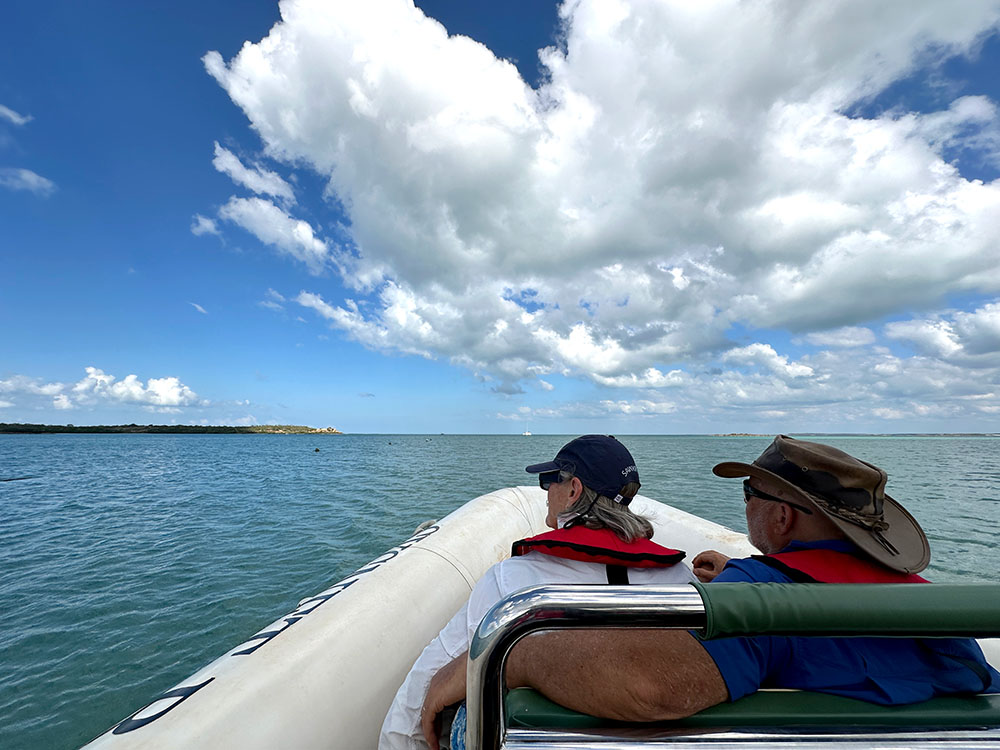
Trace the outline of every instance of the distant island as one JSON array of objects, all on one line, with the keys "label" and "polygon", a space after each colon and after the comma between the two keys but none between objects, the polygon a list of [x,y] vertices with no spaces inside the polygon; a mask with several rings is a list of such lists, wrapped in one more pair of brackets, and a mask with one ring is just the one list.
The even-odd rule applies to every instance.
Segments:
[{"label": "distant island", "polygon": [[311,435],[330,434],[343,434],[333,427],[319,428],[295,425],[214,426],[206,425],[139,425],[135,424],[121,425],[78,426],[70,424],[62,425],[27,424],[18,423],[0,423],[0,434],[98,433],[198,434],[307,434]]},{"label": "distant island", "polygon": [[[840,433],[792,432],[786,433],[791,437],[819,438],[830,437],[872,437],[876,438],[887,437],[911,437],[918,438],[947,437],[951,438],[966,437],[1000,437],[1000,433],[974,433],[970,432],[954,433]],[[771,433],[762,434],[754,433],[730,433],[720,434],[716,433],[713,437],[773,437]]]}]

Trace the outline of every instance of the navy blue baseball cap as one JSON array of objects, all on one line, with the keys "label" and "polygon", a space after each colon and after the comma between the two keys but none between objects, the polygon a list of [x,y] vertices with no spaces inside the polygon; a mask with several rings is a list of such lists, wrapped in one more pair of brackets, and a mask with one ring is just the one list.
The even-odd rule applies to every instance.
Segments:
[{"label": "navy blue baseball cap", "polygon": [[627,449],[614,437],[602,435],[585,435],[572,440],[560,449],[554,460],[526,467],[526,472],[536,474],[557,471],[567,471],[580,479],[583,484],[603,496],[615,499],[625,485],[633,482],[639,485],[639,475],[633,458]]}]

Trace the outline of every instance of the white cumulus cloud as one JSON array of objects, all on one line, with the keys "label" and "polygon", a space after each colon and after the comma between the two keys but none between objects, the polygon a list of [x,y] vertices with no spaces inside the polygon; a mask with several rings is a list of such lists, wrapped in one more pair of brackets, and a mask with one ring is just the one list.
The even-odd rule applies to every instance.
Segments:
[{"label": "white cumulus cloud", "polygon": [[[311,227],[264,198],[232,198],[219,214],[316,272],[331,266],[355,297],[341,301],[339,290],[305,289],[295,300],[372,349],[447,358],[514,394],[518,382],[559,374],[588,379],[598,386],[650,390],[671,387],[671,402],[645,396],[647,411],[685,408],[687,393],[779,414],[781,399],[822,407],[833,400],[853,419],[872,414],[872,407],[853,406],[858,393],[907,414],[916,412],[875,332],[887,319],[902,318],[880,330],[891,340],[921,346],[916,392],[935,378],[953,385],[957,354],[983,368],[996,336],[987,308],[933,318],[943,300],[963,295],[989,300],[1000,296],[1000,259],[994,244],[1000,217],[1000,183],[968,179],[952,161],[951,150],[968,150],[987,162],[997,151],[997,106],[984,95],[953,97],[936,111],[855,113],[891,84],[956,55],[971,55],[1000,22],[1000,4],[989,3],[773,3],[730,0],[574,0],[562,3],[560,43],[539,52],[544,82],[533,90],[513,66],[473,39],[453,35],[406,0],[284,0],[281,21],[261,42],[246,44],[231,61],[211,51],[203,63],[260,135],[266,160],[315,172],[326,183],[323,195],[345,210],[344,245],[333,250]],[[783,331],[820,350],[804,356],[763,340],[765,330]],[[260,164],[247,169],[233,154],[227,173],[261,177],[278,174]],[[834,381],[862,359],[871,366],[847,391]]]},{"label": "white cumulus cloud", "polygon": [[295,219],[278,206],[264,199],[232,197],[219,211],[219,216],[240,226],[254,235],[262,242],[271,246],[305,264],[311,273],[318,274],[322,272],[329,258],[329,250],[325,242],[315,236],[313,228],[305,221]]},{"label": "white cumulus cloud", "polygon": [[15,125],[20,126],[25,125],[33,119],[31,115],[22,115],[10,108],[0,104],[0,119],[4,119]]},{"label": "white cumulus cloud", "polygon": [[950,361],[974,365],[1000,365],[1000,302],[990,302],[971,312],[955,311],[940,314],[933,318],[894,322],[885,325],[886,334],[889,338],[906,341],[923,353]]},{"label": "white cumulus cloud", "polygon": [[199,398],[195,392],[176,377],[149,378],[145,383],[133,373],[120,380],[96,367],[88,366],[85,370],[86,375],[76,383],[46,382],[40,379],[22,375],[15,375],[0,381],[0,394],[38,399],[43,397],[54,409],[65,410],[98,404],[135,404],[154,411],[175,411],[182,407],[207,406],[208,402]]},{"label": "white cumulus cloud", "polygon": [[273,289],[270,288],[266,291],[264,299],[257,303],[261,306],[276,311],[282,311],[285,309],[284,305],[287,300],[285,297]]},{"label": "white cumulus cloud", "polygon": [[294,193],[291,186],[276,173],[256,164],[253,168],[246,167],[236,155],[216,142],[214,146],[214,154],[213,165],[219,171],[229,176],[235,182],[248,188],[258,194],[270,195],[288,204],[295,203]]},{"label": "white cumulus cloud", "polygon": [[754,366],[771,373],[784,377],[797,378],[813,375],[814,371],[812,367],[800,363],[790,362],[787,356],[778,354],[770,344],[755,343],[747,346],[733,349],[721,355],[723,361],[737,364]]},{"label": "white cumulus cloud", "polygon": [[891,338],[909,341],[920,349],[938,357],[947,358],[960,352],[962,347],[958,341],[951,322],[939,320],[929,320],[919,321],[908,321],[891,323],[886,326],[887,335]]},{"label": "white cumulus cloud", "polygon": [[145,384],[133,373],[120,380],[96,367],[85,367],[86,376],[71,387],[68,396],[78,403],[92,403],[97,399],[126,403],[134,403],[157,407],[174,407],[199,405],[203,403],[189,387],[183,384],[175,377],[149,378]]},{"label": "white cumulus cloud", "polygon": [[874,332],[866,327],[843,327],[838,329],[826,331],[817,331],[809,334],[805,337],[808,342],[816,346],[825,347],[856,347],[867,346],[874,343],[876,339]]},{"label": "white cumulus cloud", "polygon": [[655,368],[650,368],[639,374],[633,373],[612,377],[595,376],[595,381],[603,385],[619,387],[630,387],[657,388],[686,385],[690,383],[690,378],[680,370],[673,370],[666,374]]},{"label": "white cumulus cloud", "polygon": [[192,233],[197,236],[208,234],[219,235],[219,231],[216,223],[213,219],[197,214],[193,218],[192,223],[190,228]]},{"label": "white cumulus cloud", "polygon": [[54,396],[58,394],[65,388],[64,384],[56,382],[46,383],[39,379],[21,375],[15,375],[9,378],[0,380],[0,393],[24,393],[33,395]]},{"label": "white cumulus cloud", "polygon": [[0,186],[12,190],[31,192],[42,197],[48,197],[57,189],[54,182],[28,169],[20,168],[6,168],[0,168]]}]

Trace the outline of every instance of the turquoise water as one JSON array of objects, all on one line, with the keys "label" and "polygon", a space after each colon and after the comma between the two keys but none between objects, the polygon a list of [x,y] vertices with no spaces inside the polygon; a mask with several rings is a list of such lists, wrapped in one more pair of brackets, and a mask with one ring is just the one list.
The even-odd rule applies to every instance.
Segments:
[{"label": "turquoise water", "polygon": [[[523,466],[550,458],[568,437],[560,436],[1,435],[0,478],[35,477],[0,484],[0,748],[69,748],[79,746],[281,615],[410,535],[419,522],[442,517],[467,500],[499,487],[529,483]],[[853,437],[824,439],[889,471],[889,491],[923,522],[935,555],[928,576],[936,580],[1000,580],[1000,438],[885,438]],[[718,460],[752,460],[770,441],[766,438],[639,436],[622,438],[637,460],[645,494],[743,531],[743,510],[738,481],[715,478],[709,470]]]}]

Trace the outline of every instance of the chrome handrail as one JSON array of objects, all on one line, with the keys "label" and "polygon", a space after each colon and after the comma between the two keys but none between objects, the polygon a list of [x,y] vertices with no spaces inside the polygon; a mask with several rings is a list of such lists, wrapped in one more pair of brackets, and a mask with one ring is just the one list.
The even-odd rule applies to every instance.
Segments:
[{"label": "chrome handrail", "polygon": [[498,602],[486,615],[477,629],[470,646],[467,676],[467,749],[472,750],[500,750],[506,734],[506,719],[504,706],[505,669],[508,653],[520,639],[533,632],[557,628],[641,628],[702,629],[706,623],[705,608],[700,595],[689,584],[632,586],[582,585],[538,586],[522,590]]}]

